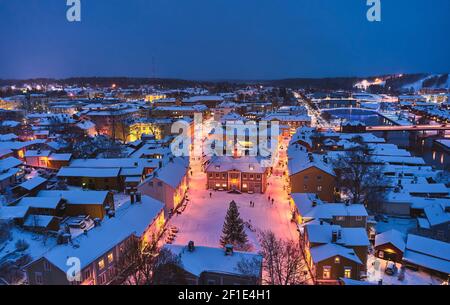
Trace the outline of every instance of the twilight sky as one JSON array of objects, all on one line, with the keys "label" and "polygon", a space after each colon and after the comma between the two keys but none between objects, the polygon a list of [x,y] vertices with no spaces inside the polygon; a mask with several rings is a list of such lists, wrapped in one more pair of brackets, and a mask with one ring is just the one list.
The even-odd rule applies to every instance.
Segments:
[{"label": "twilight sky", "polygon": [[357,76],[391,73],[433,72],[437,73],[450,72],[450,0],[382,0],[382,22],[369,23],[366,18],[366,0],[82,0],[82,22],[69,23],[66,18],[66,0],[0,0],[0,78],[66,77],[75,76],[135,76],[195,79],[268,79],[299,77]]}]

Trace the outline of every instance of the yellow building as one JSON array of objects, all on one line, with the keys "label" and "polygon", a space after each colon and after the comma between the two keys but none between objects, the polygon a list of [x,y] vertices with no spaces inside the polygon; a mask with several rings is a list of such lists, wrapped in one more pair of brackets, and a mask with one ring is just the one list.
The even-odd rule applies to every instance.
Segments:
[{"label": "yellow building", "polygon": [[152,103],[156,100],[162,99],[166,98],[166,95],[164,94],[148,94],[150,95],[146,95],[145,100],[147,102]]},{"label": "yellow building", "polygon": [[156,124],[152,122],[136,122],[129,125],[129,132],[128,141],[131,142],[138,140],[140,140],[142,135],[152,135],[154,136],[156,140],[160,140],[162,137],[162,131],[159,125]]}]

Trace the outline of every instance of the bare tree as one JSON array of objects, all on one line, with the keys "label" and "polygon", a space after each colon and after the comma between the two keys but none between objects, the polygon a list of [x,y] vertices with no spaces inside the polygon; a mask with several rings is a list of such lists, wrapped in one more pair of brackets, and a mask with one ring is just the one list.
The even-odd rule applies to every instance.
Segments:
[{"label": "bare tree", "polygon": [[118,273],[117,282],[129,285],[140,285],[163,284],[169,285],[174,284],[186,284],[179,257],[175,255],[169,250],[165,248],[158,249],[156,239],[149,244],[143,245],[141,241],[137,238],[131,240],[125,251],[121,255],[117,264],[117,269]]},{"label": "bare tree", "polygon": [[296,285],[305,284],[308,279],[307,277],[305,261],[304,261],[299,243],[292,240],[285,240],[277,238],[272,231],[264,231],[266,232],[261,232],[259,237],[262,249],[260,254],[263,256],[263,271],[264,273],[263,280],[265,284],[274,285]]},{"label": "bare tree", "polygon": [[346,195],[352,203],[364,203],[369,207],[382,200],[384,195],[385,179],[382,170],[382,166],[375,164],[373,157],[369,154],[370,150],[365,143],[361,143],[361,139],[355,138],[354,142],[358,144],[353,148],[349,150],[343,155],[339,156],[333,163],[334,168],[337,180],[337,187]]},{"label": "bare tree", "polygon": [[118,281],[127,285],[147,285],[151,283],[152,271],[152,261],[155,254],[154,244],[153,243],[147,246],[143,247],[141,242],[138,238],[133,238],[122,252],[117,263]]}]

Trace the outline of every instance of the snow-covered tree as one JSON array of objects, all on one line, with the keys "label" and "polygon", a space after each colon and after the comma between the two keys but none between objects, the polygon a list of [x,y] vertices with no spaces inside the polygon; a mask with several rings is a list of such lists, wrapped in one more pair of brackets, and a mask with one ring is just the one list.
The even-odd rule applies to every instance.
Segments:
[{"label": "snow-covered tree", "polygon": [[231,201],[229,208],[226,215],[225,220],[223,227],[220,243],[223,246],[229,244],[233,245],[236,249],[245,250],[248,246],[248,240],[247,235],[245,231],[244,222],[240,216],[239,210],[235,201]]}]

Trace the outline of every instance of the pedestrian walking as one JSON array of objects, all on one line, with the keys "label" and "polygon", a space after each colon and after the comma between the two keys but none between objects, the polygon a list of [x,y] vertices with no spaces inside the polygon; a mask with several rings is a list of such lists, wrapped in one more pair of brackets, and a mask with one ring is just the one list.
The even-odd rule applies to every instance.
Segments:
[{"label": "pedestrian walking", "polygon": [[274,203],[274,199],[272,197],[272,206]]},{"label": "pedestrian walking", "polygon": [[212,196],[212,192],[209,193],[210,199]]}]

